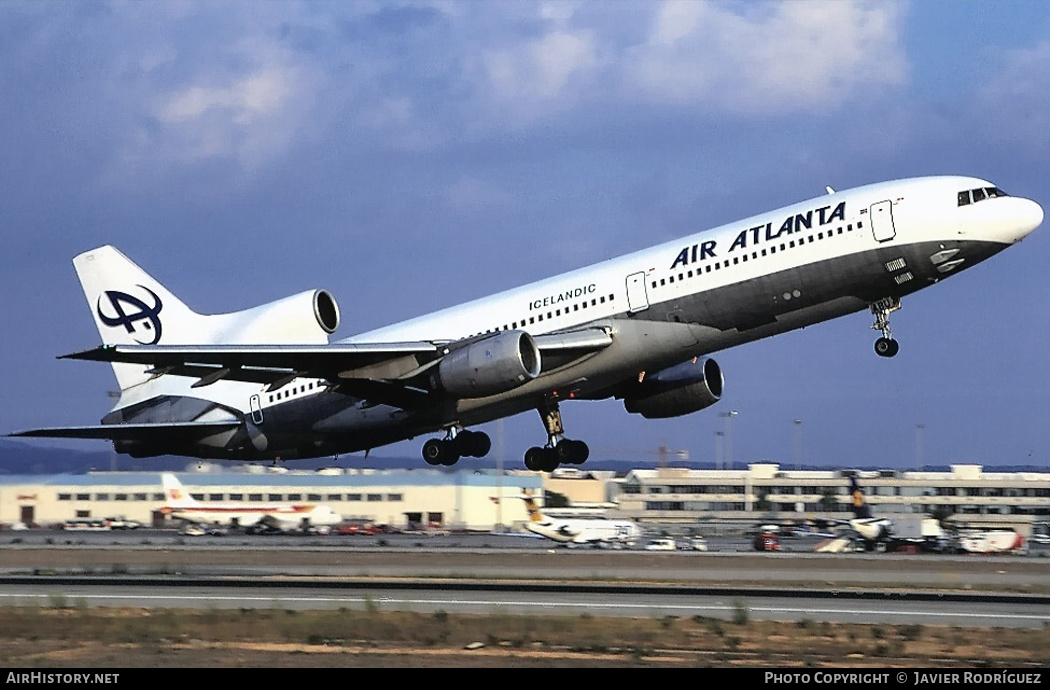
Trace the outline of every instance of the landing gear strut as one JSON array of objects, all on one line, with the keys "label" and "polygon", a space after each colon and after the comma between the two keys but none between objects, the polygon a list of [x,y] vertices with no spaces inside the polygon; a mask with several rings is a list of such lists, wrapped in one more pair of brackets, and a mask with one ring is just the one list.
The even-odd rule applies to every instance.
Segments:
[{"label": "landing gear strut", "polygon": [[893,357],[899,352],[899,343],[894,339],[890,330],[889,316],[892,312],[901,309],[900,298],[888,297],[879,300],[869,306],[876,320],[871,329],[881,331],[882,336],[876,340],[874,348],[876,353],[882,357]]},{"label": "landing gear strut", "polygon": [[424,460],[431,465],[453,466],[462,456],[475,457],[484,457],[491,448],[491,441],[488,435],[483,432],[476,432],[450,427],[444,439],[430,439],[423,445],[422,452]]},{"label": "landing gear strut", "polygon": [[551,472],[561,464],[582,464],[589,456],[589,449],[585,442],[565,438],[558,402],[553,399],[547,399],[537,409],[544,423],[548,438],[547,444],[543,447],[532,447],[525,453],[524,460],[526,468],[532,471]]}]

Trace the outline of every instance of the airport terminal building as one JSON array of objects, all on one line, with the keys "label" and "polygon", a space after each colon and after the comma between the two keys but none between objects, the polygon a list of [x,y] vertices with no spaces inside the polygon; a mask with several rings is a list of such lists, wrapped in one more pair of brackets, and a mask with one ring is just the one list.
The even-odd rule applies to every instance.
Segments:
[{"label": "airport terminal building", "polygon": [[953,464],[948,472],[926,471],[785,470],[775,463],[756,463],[743,470],[695,470],[672,468],[634,470],[612,487],[619,514],[647,522],[692,524],[701,521],[725,524],[800,521],[813,517],[852,518],[848,476],[855,473],[873,514],[892,518],[910,514],[942,516],[957,525],[985,528],[1008,527],[1029,535],[1034,525],[1050,523],[1050,473],[1020,472],[985,472],[980,464]]},{"label": "airport terminal building", "polygon": [[[176,473],[188,494],[205,504],[309,503],[326,505],[349,522],[376,523],[398,529],[500,530],[520,528],[528,517],[521,497],[525,491],[538,496],[555,493],[565,497],[569,507],[546,510],[550,515],[586,515],[634,519],[657,530],[665,526],[702,526],[705,531],[739,531],[763,522],[783,523],[821,517],[850,518],[849,470],[785,470],[775,463],[757,463],[740,470],[697,470],[681,468],[636,469],[624,474],[570,470],[551,473],[478,471],[333,469],[320,471],[254,472],[214,471]],[[907,515],[930,515],[946,518],[958,526],[1012,528],[1028,536],[1050,524],[1050,473],[984,471],[980,465],[960,464],[946,472],[885,470],[856,472],[873,515],[897,519]],[[86,474],[0,476],[0,524],[56,525],[72,519],[122,516],[154,526],[174,526],[162,511],[164,500],[160,472],[93,472]]]},{"label": "airport terminal building", "polygon": [[[189,472],[175,473],[187,493],[199,502],[216,506],[231,503],[248,505],[268,503],[319,504],[328,506],[348,522],[371,523],[402,529],[490,529],[522,523],[528,517],[521,497],[524,490],[538,495],[542,490],[542,478],[535,473],[500,474],[493,472],[444,472],[436,470],[353,470],[308,472]],[[103,518],[119,515],[154,527],[175,526],[161,510],[165,504],[160,472],[95,472],[47,476],[29,475],[0,477],[0,520],[1,524],[54,525],[78,518]]]}]

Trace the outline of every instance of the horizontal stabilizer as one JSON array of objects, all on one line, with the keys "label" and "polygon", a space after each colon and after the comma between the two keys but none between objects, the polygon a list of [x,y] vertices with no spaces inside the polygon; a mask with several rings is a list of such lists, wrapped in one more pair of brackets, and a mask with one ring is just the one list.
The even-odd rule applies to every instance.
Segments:
[{"label": "horizontal stabilizer", "polygon": [[243,424],[238,421],[214,421],[210,422],[182,422],[96,425],[89,426],[44,428],[11,433],[9,437],[39,437],[62,438],[104,439],[148,442],[155,440],[162,440],[177,436],[184,439],[187,435],[202,436],[238,428]]}]

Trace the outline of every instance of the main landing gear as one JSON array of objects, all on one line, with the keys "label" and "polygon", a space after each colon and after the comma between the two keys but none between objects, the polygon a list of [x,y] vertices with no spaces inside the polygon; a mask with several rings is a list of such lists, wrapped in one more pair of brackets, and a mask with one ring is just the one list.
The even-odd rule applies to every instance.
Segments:
[{"label": "main landing gear", "polygon": [[491,448],[491,441],[488,435],[483,432],[478,432],[463,430],[453,427],[448,430],[445,439],[430,439],[423,445],[422,452],[424,460],[431,465],[453,466],[462,456],[475,457],[482,457],[488,454]]},{"label": "main landing gear", "polygon": [[530,448],[524,455],[524,464],[528,470],[550,472],[562,464],[582,464],[589,456],[589,448],[585,442],[564,438],[564,430],[557,400],[547,399],[541,406],[537,408],[546,428],[548,439],[546,446]]},{"label": "main landing gear", "polygon": [[876,320],[871,329],[881,331],[882,336],[876,340],[874,348],[876,353],[882,357],[893,357],[899,352],[899,343],[894,339],[890,330],[889,316],[892,312],[901,309],[901,299],[894,297],[888,297],[879,300],[869,306]]}]

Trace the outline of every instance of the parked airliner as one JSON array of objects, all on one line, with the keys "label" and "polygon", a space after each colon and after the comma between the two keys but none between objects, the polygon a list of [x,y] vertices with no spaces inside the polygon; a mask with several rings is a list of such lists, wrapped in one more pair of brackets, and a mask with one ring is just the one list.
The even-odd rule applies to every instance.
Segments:
[{"label": "parked airliner", "polygon": [[533,496],[526,494],[522,496],[530,519],[525,525],[526,530],[565,545],[619,546],[632,545],[642,536],[641,528],[635,522],[628,520],[609,520],[598,518],[553,518],[544,514],[537,504]]},{"label": "parked airliner", "polygon": [[566,438],[559,405],[568,400],[622,399],[627,411],[655,419],[685,415],[715,404],[723,394],[723,374],[711,353],[866,309],[873,313],[877,355],[891,357],[899,351],[889,321],[904,297],[969,268],[1021,240],[1043,222],[1043,209],[1032,200],[1009,196],[991,182],[971,177],[940,176],[884,182],[826,195],[451,308],[331,343],[327,337],[339,327],[339,306],[327,290],[309,291],[245,311],[212,316],[197,314],[117,250],[108,245],[77,256],[73,261],[104,345],[65,357],[111,362],[122,394],[100,425],[37,429],[13,435],[110,439],[117,451],[135,456],[174,454],[211,458],[286,460],[368,450],[423,434],[439,433],[422,446],[426,462],[451,466],[462,456],[485,456],[491,447],[488,435],[469,428],[530,409],[539,411],[547,441],[525,452],[526,468],[550,472],[562,463],[581,464],[590,454],[585,442]]},{"label": "parked airliner", "polygon": [[247,528],[255,526],[263,526],[284,531],[304,530],[314,528],[329,528],[342,522],[342,517],[327,506],[310,503],[259,502],[207,503],[193,498],[173,473],[162,473],[162,480],[165,496],[165,503],[162,512],[176,519],[195,524]]}]

